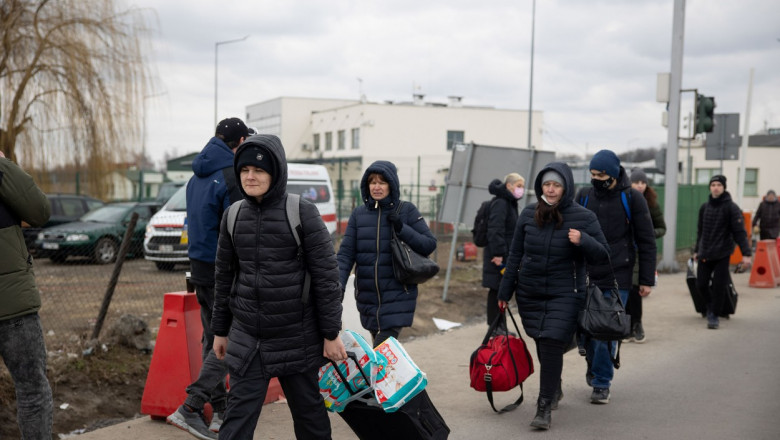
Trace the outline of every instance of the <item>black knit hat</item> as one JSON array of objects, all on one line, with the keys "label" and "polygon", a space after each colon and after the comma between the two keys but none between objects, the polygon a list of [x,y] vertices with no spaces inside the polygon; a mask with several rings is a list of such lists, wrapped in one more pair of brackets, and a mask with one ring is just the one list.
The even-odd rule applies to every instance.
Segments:
[{"label": "black knit hat", "polygon": [[253,166],[262,169],[274,177],[274,160],[271,154],[263,151],[259,145],[248,145],[240,151],[239,151],[235,158],[235,169],[239,172],[243,166]]},{"label": "black knit hat", "polygon": [[723,175],[716,175],[711,178],[709,183],[711,184],[714,182],[719,182],[723,185],[724,189],[725,190],[727,186],[726,182],[727,180],[725,176]]},{"label": "black knit hat", "polygon": [[235,118],[228,118],[220,121],[215,130],[215,135],[221,135],[225,143],[228,143],[232,141],[238,141],[243,137],[245,138],[249,136],[249,132],[247,127],[241,119],[233,117]]}]

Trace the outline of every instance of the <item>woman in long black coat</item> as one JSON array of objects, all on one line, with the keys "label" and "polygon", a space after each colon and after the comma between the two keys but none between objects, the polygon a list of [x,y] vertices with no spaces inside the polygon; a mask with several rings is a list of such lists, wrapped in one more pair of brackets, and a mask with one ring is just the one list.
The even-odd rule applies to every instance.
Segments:
[{"label": "woman in long black coat", "polygon": [[361,180],[360,188],[364,203],[353,210],[337,255],[341,285],[343,291],[350,273],[355,265],[355,297],[362,324],[372,335],[375,347],[390,336],[398,337],[402,327],[412,326],[418,291],[416,284],[403,284],[394,278],[390,242],[393,232],[416,252],[422,255],[429,255],[435,250],[437,242],[423,217],[413,203],[400,200],[400,187],[396,166],[388,161],[376,161],[367,168]]},{"label": "woman in long black coat", "polygon": [[540,390],[537,413],[530,426],[542,429],[549,429],[551,421],[550,411],[562,397],[561,382],[563,355],[576,330],[578,313],[584,307],[586,287],[585,272],[585,260],[591,263],[606,263],[609,256],[608,245],[594,213],[573,202],[574,187],[571,169],[564,162],[554,162],[547,165],[537,176],[534,186],[538,201],[524,208],[518,220],[504,276],[499,289],[499,307],[504,308],[515,293],[525,333],[535,340],[540,367]]},{"label": "woman in long black coat", "polygon": [[518,200],[524,195],[525,179],[517,173],[510,173],[503,180],[495,179],[489,184],[488,191],[495,197],[491,200],[487,222],[487,245],[484,249],[483,254],[482,286],[488,288],[487,303],[487,324],[491,325],[499,313],[497,299],[498,291],[502,277],[501,272],[505,265],[518,217]]}]

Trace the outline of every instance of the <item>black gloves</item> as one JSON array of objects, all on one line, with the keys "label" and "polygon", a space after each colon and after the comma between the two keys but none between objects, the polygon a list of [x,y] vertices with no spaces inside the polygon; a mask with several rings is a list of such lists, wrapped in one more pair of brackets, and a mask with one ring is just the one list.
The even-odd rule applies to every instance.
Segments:
[{"label": "black gloves", "polygon": [[394,211],[393,211],[388,214],[388,220],[392,225],[396,233],[400,233],[400,232],[402,228],[403,224],[400,218],[396,212]]}]

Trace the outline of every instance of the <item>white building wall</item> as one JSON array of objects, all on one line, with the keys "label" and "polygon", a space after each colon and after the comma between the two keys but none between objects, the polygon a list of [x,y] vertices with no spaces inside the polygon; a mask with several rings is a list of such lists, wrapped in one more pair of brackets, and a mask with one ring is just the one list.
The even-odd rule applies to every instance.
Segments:
[{"label": "white building wall", "polygon": [[[757,193],[753,195],[743,195],[740,207],[743,211],[750,211],[754,213],[766,192],[770,189],[780,192],[780,174],[777,170],[780,163],[780,148],[776,147],[749,146],[745,160],[745,169],[758,169],[757,178]],[[718,160],[705,160],[705,150],[704,146],[692,146],[690,152],[692,163],[692,184],[708,184],[709,180],[696,182],[696,169],[709,169],[720,168],[722,162]],[[723,174],[727,179],[727,189],[736,203],[738,199],[737,188],[738,172],[741,160],[723,160]],[[679,183],[687,183],[687,170],[684,165],[688,163],[688,153],[687,144],[679,148],[679,161],[683,163],[683,170],[678,179]]]}]

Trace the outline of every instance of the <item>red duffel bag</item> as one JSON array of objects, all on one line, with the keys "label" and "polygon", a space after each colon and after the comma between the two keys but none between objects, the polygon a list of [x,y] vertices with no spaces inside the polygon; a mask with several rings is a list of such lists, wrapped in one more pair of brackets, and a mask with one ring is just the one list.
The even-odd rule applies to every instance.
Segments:
[{"label": "red duffel bag", "polygon": [[[486,392],[489,403],[495,412],[501,413],[513,410],[523,402],[523,381],[534,372],[533,361],[513,316],[507,307],[503,313],[498,315],[489,328],[480,347],[472,353],[469,367],[470,379],[470,386],[478,391]],[[494,407],[492,392],[498,392],[509,391],[519,386],[521,390],[521,396],[513,403],[500,410]],[[506,313],[508,313],[517,331],[517,337],[508,334],[507,325],[503,326],[505,334],[493,336],[495,330],[501,322],[506,322]]]}]

